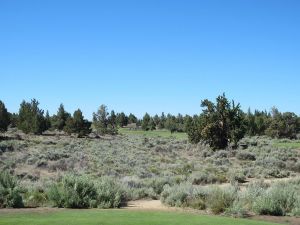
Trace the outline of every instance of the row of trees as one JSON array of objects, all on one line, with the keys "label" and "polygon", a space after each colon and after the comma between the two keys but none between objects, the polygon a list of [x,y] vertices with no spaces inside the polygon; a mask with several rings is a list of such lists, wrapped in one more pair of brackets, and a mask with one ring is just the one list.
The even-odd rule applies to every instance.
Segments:
[{"label": "row of trees", "polygon": [[253,114],[249,108],[248,113],[244,113],[241,109],[239,104],[235,105],[234,101],[230,102],[224,94],[216,98],[216,104],[206,99],[207,100],[202,101],[201,106],[203,109],[202,113],[198,116],[188,119],[186,126],[186,132],[188,133],[189,139],[192,143],[205,142],[215,149],[221,149],[225,148],[231,143],[233,147],[237,145],[238,141],[246,135],[250,136],[261,135],[267,135],[273,138],[288,138],[292,139],[297,137],[300,132],[300,118],[295,113],[287,112],[283,113],[279,112],[277,108],[273,108],[270,112],[263,111],[261,112],[256,110]]},{"label": "row of trees", "polygon": [[48,110],[45,114],[42,109],[39,108],[39,103],[35,98],[30,102],[22,101],[18,114],[12,113],[14,114],[9,113],[6,108],[4,103],[0,100],[0,132],[5,132],[10,124],[12,127],[16,127],[26,133],[41,134],[47,130],[54,130],[63,131],[69,134],[76,134],[79,136],[84,136],[89,134],[93,128],[95,132],[100,135],[109,134],[117,134],[117,127],[125,126],[129,123],[137,123],[138,121],[137,117],[132,114],[128,116],[123,113],[116,113],[112,110],[109,114],[106,105],[101,105],[96,113],[93,113],[93,118],[92,122],[85,119],[81,110],[79,109],[75,111],[72,115],[66,111],[63,104],[60,105],[56,115],[50,116]]},{"label": "row of trees", "polygon": [[236,145],[239,140],[246,135],[252,136],[257,135],[267,135],[274,138],[295,138],[300,131],[300,118],[294,113],[289,112],[281,113],[275,107],[269,112],[256,110],[253,114],[250,109],[246,114],[241,110],[240,105],[228,100],[224,94],[217,97],[215,103],[206,99],[202,101],[201,106],[203,110],[201,114],[192,116],[186,115],[184,116],[180,114],[176,116],[169,114],[165,115],[164,113],[151,117],[147,112],[140,121],[134,114],[116,113],[112,110],[110,113],[105,105],[101,105],[97,111],[93,114],[93,118],[91,122],[85,119],[80,109],[76,110],[72,115],[65,111],[63,104],[59,106],[57,114],[50,116],[48,112],[44,113],[39,107],[39,102],[34,99],[30,102],[22,101],[18,114],[12,114],[8,112],[3,102],[0,101],[0,132],[6,131],[9,124],[17,127],[21,130],[26,133],[42,134],[45,130],[55,130],[64,131],[69,134],[75,133],[79,136],[84,136],[88,134],[93,130],[99,135],[110,134],[117,134],[118,128],[134,123],[139,126],[144,130],[167,129],[173,132],[187,132],[189,139],[192,143],[197,143],[201,141],[209,144],[212,148],[219,149],[227,147],[229,144]]}]

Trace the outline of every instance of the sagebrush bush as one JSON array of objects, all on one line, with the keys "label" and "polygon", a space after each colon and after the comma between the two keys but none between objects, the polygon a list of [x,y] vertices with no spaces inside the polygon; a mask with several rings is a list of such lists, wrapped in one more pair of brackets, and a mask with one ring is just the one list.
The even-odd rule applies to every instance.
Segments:
[{"label": "sagebrush bush", "polygon": [[97,196],[97,192],[94,183],[87,177],[83,177],[72,175],[68,175],[63,177],[61,181],[57,183],[52,185],[48,193],[49,199],[53,201],[54,205],[58,207],[75,208],[89,208],[92,200],[96,200]]},{"label": "sagebrush bush", "polygon": [[104,208],[119,208],[121,205],[124,200],[125,202],[125,192],[119,183],[114,180],[114,179],[107,177],[101,179],[96,184],[96,190],[97,194],[96,201],[93,202],[93,207]]},{"label": "sagebrush bush", "polygon": [[256,199],[253,204],[253,210],[257,213],[263,215],[267,215],[282,216],[286,215],[292,212],[296,207],[297,209],[298,199],[300,195],[299,184],[282,182],[284,183],[279,183],[272,186],[259,196]]},{"label": "sagebrush bush", "polygon": [[30,189],[29,191],[28,189],[24,195],[24,203],[25,207],[33,208],[34,207],[40,207],[45,205],[48,201],[47,194],[42,190],[34,189]]},{"label": "sagebrush bush", "polygon": [[48,196],[50,200],[55,204],[53,205],[58,207],[73,208],[88,208],[92,207],[105,208],[115,208],[120,207],[125,195],[121,185],[114,180],[108,177],[104,178],[100,178],[100,180],[94,181],[90,178],[85,176],[66,175],[68,176],[63,177],[61,181],[51,186],[48,192]]},{"label": "sagebrush bush", "polygon": [[211,188],[208,194],[207,199],[207,205],[211,210],[214,214],[218,214],[223,212],[227,209],[231,207],[237,195],[237,191],[236,188],[232,187],[222,189],[222,188],[216,186],[212,188]]},{"label": "sagebrush bush", "polygon": [[21,194],[21,192],[18,181],[17,182],[16,178],[11,175],[6,171],[4,171],[0,173],[0,208],[12,207],[13,208],[19,208],[24,207],[23,200]]},{"label": "sagebrush bush", "polygon": [[241,183],[245,183],[246,181],[246,177],[243,171],[242,171],[238,169],[233,169],[228,172],[228,178],[231,184],[235,184],[236,182]]},{"label": "sagebrush bush", "polygon": [[236,155],[237,159],[242,160],[246,160],[255,161],[256,159],[256,158],[255,154],[254,154],[250,152],[248,152],[244,150],[245,151],[239,151]]}]

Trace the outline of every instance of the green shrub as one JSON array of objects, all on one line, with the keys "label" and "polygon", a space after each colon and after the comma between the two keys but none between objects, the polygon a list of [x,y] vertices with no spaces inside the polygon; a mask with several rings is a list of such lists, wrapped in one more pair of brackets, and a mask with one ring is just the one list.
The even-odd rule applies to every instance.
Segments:
[{"label": "green shrub", "polygon": [[207,189],[203,187],[196,187],[189,183],[183,183],[181,184],[172,186],[166,185],[164,188],[164,190],[161,195],[161,201],[165,204],[172,206],[181,207],[189,207],[202,210],[206,208],[206,204],[205,202],[207,195]]},{"label": "green shrub", "polygon": [[241,183],[245,183],[246,181],[246,177],[242,171],[237,169],[232,169],[230,172],[229,170],[228,177],[231,184],[235,184],[236,182]]},{"label": "green shrub", "polygon": [[207,208],[206,207],[205,200],[201,198],[199,196],[195,198],[188,198],[187,197],[185,206],[188,207],[199,210],[203,210]]},{"label": "green shrub", "polygon": [[236,156],[237,158],[237,159],[241,160],[245,160],[254,161],[256,160],[256,158],[255,154],[249,152],[243,151],[239,151],[241,152],[238,152]]},{"label": "green shrub", "polygon": [[300,193],[298,184],[288,183],[280,183],[272,186],[268,189],[254,201],[253,206],[253,210],[257,213],[261,215],[266,215],[283,216],[294,211],[295,213],[299,203],[299,197]]},{"label": "green shrub", "polygon": [[235,188],[231,187],[226,189],[222,189],[218,187],[213,187],[209,192],[207,198],[207,204],[208,206],[214,214],[218,214],[223,212],[227,209],[231,207],[235,199],[237,194],[237,190]]},{"label": "green shrub", "polygon": [[88,208],[92,207],[105,208],[114,208],[119,207],[124,199],[125,194],[120,185],[112,179],[108,178],[102,178],[98,181],[94,182],[88,176],[82,176],[68,175],[63,177],[61,181],[51,186],[48,192],[48,196],[50,200],[55,204],[53,205],[58,207],[73,208]]},{"label": "green shrub", "polygon": [[51,186],[51,187],[48,193],[49,199],[54,202],[54,206],[60,207],[73,208],[89,208],[92,200],[96,200],[97,194],[95,186],[93,182],[87,177],[77,177],[73,175],[68,175],[63,177],[61,181]]},{"label": "green shrub", "polygon": [[20,188],[18,183],[17,180],[6,171],[0,173],[0,208],[12,207],[13,208],[19,208],[24,207],[23,200],[21,194]]},{"label": "green shrub", "polygon": [[97,206],[99,208],[119,208],[124,200],[125,200],[125,194],[124,190],[120,187],[122,186],[114,180],[110,178],[103,178],[98,182],[96,184],[97,196],[93,206]]},{"label": "green shrub", "polygon": [[27,190],[27,191],[24,195],[24,205],[27,207],[31,208],[36,207],[40,207],[44,205],[48,201],[46,193],[42,190]]}]

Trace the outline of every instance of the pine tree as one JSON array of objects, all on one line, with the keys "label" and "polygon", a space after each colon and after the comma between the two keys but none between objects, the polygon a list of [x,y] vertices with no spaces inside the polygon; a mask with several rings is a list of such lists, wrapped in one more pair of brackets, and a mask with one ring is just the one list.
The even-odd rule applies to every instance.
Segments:
[{"label": "pine tree", "polygon": [[24,132],[25,133],[42,134],[43,131],[45,131],[45,119],[43,115],[44,111],[38,108],[39,103],[36,99],[32,99],[30,103],[28,102],[23,101],[20,106],[18,120],[18,128]]},{"label": "pine tree", "polygon": [[82,137],[85,136],[91,132],[90,125],[91,127],[91,123],[84,119],[82,112],[80,109],[79,109],[74,112],[73,117],[68,118],[65,125],[64,129],[68,134],[72,134],[73,133],[78,134],[78,137]]},{"label": "pine tree", "polygon": [[109,122],[108,117],[109,113],[107,112],[107,108],[105,105],[101,105],[96,113],[93,113],[93,126],[95,129],[97,134],[102,135],[109,133],[108,128]]},{"label": "pine tree", "polygon": [[0,132],[4,132],[7,131],[8,126],[10,123],[10,116],[6,108],[4,103],[1,100],[0,102]]},{"label": "pine tree", "polygon": [[55,117],[54,115],[53,122],[53,127],[54,129],[63,130],[65,126],[67,121],[71,116],[68,112],[65,111],[63,103],[62,105],[61,103],[58,109],[57,115]]},{"label": "pine tree", "polygon": [[142,129],[145,130],[149,130],[150,122],[151,118],[149,114],[147,113],[146,113],[143,118],[142,123]]}]

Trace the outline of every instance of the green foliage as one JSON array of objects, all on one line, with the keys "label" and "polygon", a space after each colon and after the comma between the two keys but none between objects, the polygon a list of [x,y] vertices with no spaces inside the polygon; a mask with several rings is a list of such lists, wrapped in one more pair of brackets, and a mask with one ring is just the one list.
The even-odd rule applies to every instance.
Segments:
[{"label": "green foliage", "polygon": [[65,111],[64,106],[63,104],[60,104],[57,114],[54,116],[52,120],[53,120],[52,125],[54,129],[63,130],[65,126],[67,121],[71,116],[68,112]]},{"label": "green foliage", "polygon": [[113,134],[111,135],[117,134],[117,129],[116,125],[118,118],[115,114],[113,110],[109,118],[109,114],[105,105],[101,105],[98,110],[97,113],[93,113],[93,126],[96,131],[96,133],[101,135],[108,134]]},{"label": "green foliage", "polygon": [[[200,121],[192,123],[189,120],[188,125],[189,129],[188,132],[190,139],[194,142],[201,140],[210,145],[214,149],[223,149],[227,147],[230,142],[234,145],[237,145],[238,141],[245,135],[244,117],[243,113],[240,108],[240,104],[236,105],[233,100],[231,104],[224,95],[224,94],[216,99],[216,104],[208,100],[204,100],[201,105],[204,109],[200,117],[199,116]],[[194,136],[199,136],[198,138]]]},{"label": "green foliage", "polygon": [[122,127],[127,125],[128,123],[128,118],[125,114],[124,112],[120,112],[122,113],[118,113],[116,117],[116,122],[118,126]]},{"label": "green foliage", "polygon": [[246,133],[251,136],[260,135],[264,135],[266,131],[266,130],[269,126],[269,125],[271,118],[269,114],[267,112],[255,110],[254,114],[252,113],[250,109],[249,109],[245,119],[246,121],[247,129]]},{"label": "green foliage", "polygon": [[137,123],[138,121],[137,117],[133,114],[131,112],[128,117],[128,124],[133,123]]},{"label": "green foliage", "polygon": [[297,132],[299,132],[300,125],[299,120],[296,114],[294,113],[288,112],[284,113],[280,113],[277,108],[273,108],[272,111],[272,119],[270,125],[266,131],[266,134],[274,138],[289,138],[291,139],[296,138]]},{"label": "green foliage", "polygon": [[34,207],[40,207],[45,205],[48,201],[47,195],[46,194],[43,190],[35,189],[30,188],[30,189],[25,192],[24,195],[24,199],[23,199],[25,207],[33,208]]},{"label": "green foliage", "polygon": [[96,207],[101,208],[118,208],[120,207],[122,202],[126,200],[124,198],[125,194],[124,191],[120,185],[120,184],[111,178],[105,177],[107,178],[104,178],[100,179],[100,181],[96,183],[97,197],[95,202],[94,203]]},{"label": "green foliage", "polygon": [[64,129],[68,134],[76,133],[80,137],[84,136],[90,133],[91,132],[91,128],[90,130],[91,123],[89,121],[85,120],[80,109],[79,109],[74,112],[73,117],[69,117],[66,122]]},{"label": "green foliage", "polygon": [[24,206],[19,186],[17,180],[6,171],[4,171],[0,173],[0,208],[12,207],[15,208],[20,208]]},{"label": "green foliage", "polygon": [[83,177],[72,175],[68,175],[63,177],[61,181],[51,186],[48,192],[48,196],[51,201],[53,201],[54,205],[58,207],[73,208],[90,208],[91,202],[97,198],[97,193],[96,188],[93,182],[87,177]]},{"label": "green foliage", "polygon": [[146,113],[143,118],[142,123],[142,129],[145,130],[149,130],[150,128],[150,124],[151,118],[149,114],[147,113]]},{"label": "green foliage", "polygon": [[231,207],[235,199],[237,194],[237,190],[233,187],[228,188],[226,189],[222,189],[218,187],[214,187],[210,189],[210,190],[207,197],[207,204],[208,206],[214,214],[218,214],[223,212],[227,209]]},{"label": "green foliage", "polygon": [[10,123],[10,117],[8,112],[3,102],[1,100],[0,102],[0,132],[4,132],[7,131],[7,128]]},{"label": "green foliage", "polygon": [[288,214],[292,212],[295,208],[299,207],[298,203],[300,194],[299,186],[300,182],[291,183],[280,183],[275,185],[270,188],[265,190],[262,194],[257,197],[253,204],[253,210],[257,213],[261,215],[266,215],[283,216]]},{"label": "green foliage", "polygon": [[47,127],[45,121],[44,114],[43,116],[44,111],[38,108],[39,103],[37,100],[33,99],[30,103],[28,102],[23,101],[20,106],[18,118],[18,128],[24,132],[25,133],[29,133],[40,134],[47,129]]},{"label": "green foliage", "polygon": [[68,176],[63,177],[61,181],[51,186],[48,192],[48,196],[50,200],[55,204],[53,205],[58,207],[73,208],[88,208],[92,207],[105,208],[115,208],[120,207],[121,203],[124,198],[124,193],[119,184],[113,180],[109,178],[104,178],[97,182],[94,182],[90,177],[84,176],[66,175]]}]

